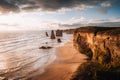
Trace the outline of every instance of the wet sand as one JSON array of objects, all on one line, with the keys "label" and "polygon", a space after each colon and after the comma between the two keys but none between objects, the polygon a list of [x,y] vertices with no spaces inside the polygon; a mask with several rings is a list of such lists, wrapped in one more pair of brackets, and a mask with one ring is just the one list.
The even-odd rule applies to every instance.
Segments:
[{"label": "wet sand", "polygon": [[69,42],[67,43],[63,46],[61,46],[57,48],[56,48],[58,52],[57,54],[56,52],[57,58],[52,64],[47,67],[46,67],[45,71],[42,75],[38,75],[34,77],[28,79],[31,80],[70,80],[70,79],[72,75],[76,70],[81,63],[86,62],[85,58],[87,58],[85,55],[81,54],[77,51],[74,49],[72,42]]}]

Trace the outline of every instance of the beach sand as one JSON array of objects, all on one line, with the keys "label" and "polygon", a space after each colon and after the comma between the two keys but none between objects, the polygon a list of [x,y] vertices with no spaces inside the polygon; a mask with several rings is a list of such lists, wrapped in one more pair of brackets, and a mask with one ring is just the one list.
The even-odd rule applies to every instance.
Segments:
[{"label": "beach sand", "polygon": [[85,58],[87,58],[85,55],[81,54],[77,51],[75,50],[73,46],[72,41],[67,43],[63,46],[61,46],[56,48],[58,52],[57,54],[56,52],[57,58],[52,64],[47,67],[46,67],[45,71],[42,75],[38,75],[34,77],[30,78],[30,80],[70,80],[70,79],[72,75],[76,70],[81,63],[86,62]]}]

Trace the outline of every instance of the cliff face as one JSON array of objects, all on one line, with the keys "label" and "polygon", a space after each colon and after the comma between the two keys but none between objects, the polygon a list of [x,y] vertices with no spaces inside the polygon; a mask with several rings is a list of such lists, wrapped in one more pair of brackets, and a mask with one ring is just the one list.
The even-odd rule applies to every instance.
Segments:
[{"label": "cliff face", "polygon": [[91,59],[98,62],[103,64],[110,63],[118,64],[120,59],[120,26],[119,28],[115,27],[107,28],[109,27],[82,27],[78,29],[74,32],[74,45],[77,50],[81,53],[88,55],[90,58]]}]

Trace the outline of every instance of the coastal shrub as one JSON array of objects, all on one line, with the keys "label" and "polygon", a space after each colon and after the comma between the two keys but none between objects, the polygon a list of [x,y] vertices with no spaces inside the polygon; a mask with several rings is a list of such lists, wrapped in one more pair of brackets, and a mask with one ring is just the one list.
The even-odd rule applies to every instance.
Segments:
[{"label": "coastal shrub", "polygon": [[111,70],[112,69],[107,67],[111,65],[106,64],[108,65],[101,65],[100,63],[92,62],[86,62],[88,63],[84,63],[80,65],[80,66],[74,74],[71,79],[72,80],[120,80],[120,71],[116,71],[115,69]]},{"label": "coastal shrub", "polygon": [[[95,66],[95,65],[93,65],[93,64],[88,62],[88,63],[84,63],[80,65],[80,67],[77,70],[74,75],[73,75],[71,80],[94,80],[96,78],[94,77],[96,73],[96,70],[95,67],[92,67]],[[97,64],[96,65],[97,65]],[[99,69],[99,68],[98,69]]]},{"label": "coastal shrub", "polygon": [[115,70],[120,71],[120,60],[119,62],[120,59],[119,58],[115,58],[117,59],[112,62],[111,63],[111,69]]}]

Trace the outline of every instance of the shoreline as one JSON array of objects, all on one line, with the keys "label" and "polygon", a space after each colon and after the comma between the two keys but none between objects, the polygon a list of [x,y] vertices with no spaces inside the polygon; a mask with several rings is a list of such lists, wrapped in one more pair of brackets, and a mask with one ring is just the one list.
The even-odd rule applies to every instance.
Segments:
[{"label": "shoreline", "polygon": [[[88,57],[84,55],[79,53],[73,46],[72,40],[71,42],[68,42],[62,46],[57,47],[56,50],[58,51],[56,55],[57,57],[55,61],[45,68],[45,72],[43,74],[39,75],[37,75],[28,79],[29,80],[29,79],[34,80],[70,80],[72,75],[73,75],[73,74],[77,69],[80,65],[81,64],[87,61],[88,60],[84,60]],[[40,73],[38,70],[37,73]]]}]

